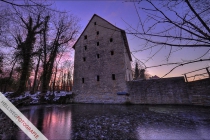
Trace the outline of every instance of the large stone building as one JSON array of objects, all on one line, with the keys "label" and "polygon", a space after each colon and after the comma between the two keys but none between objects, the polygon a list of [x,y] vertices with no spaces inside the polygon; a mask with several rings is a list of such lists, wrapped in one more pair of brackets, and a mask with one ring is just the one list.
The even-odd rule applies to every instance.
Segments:
[{"label": "large stone building", "polygon": [[84,103],[123,103],[127,101],[127,96],[117,95],[118,92],[126,92],[127,90],[126,81],[132,80],[132,74],[130,61],[132,60],[127,40],[125,31],[113,25],[104,19],[95,14],[94,14],[84,30],[77,41],[73,47],[75,50],[74,71],[74,75],[73,92],[76,95],[74,101]]}]

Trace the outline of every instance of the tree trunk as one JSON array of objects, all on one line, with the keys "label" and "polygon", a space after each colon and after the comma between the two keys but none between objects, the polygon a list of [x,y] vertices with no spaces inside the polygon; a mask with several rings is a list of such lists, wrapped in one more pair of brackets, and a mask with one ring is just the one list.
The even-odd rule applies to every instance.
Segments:
[{"label": "tree trunk", "polygon": [[55,84],[57,72],[58,63],[56,66],[56,70],[54,75],[53,86],[53,93],[54,95],[55,88]]},{"label": "tree trunk", "polygon": [[17,96],[21,94],[25,91],[26,87],[26,84],[28,80],[30,67],[31,57],[31,56],[32,55],[28,54],[24,57],[23,61],[21,74],[18,88],[16,92],[16,94]]},{"label": "tree trunk", "polygon": [[35,91],[35,89],[37,82],[37,76],[40,62],[41,58],[41,50],[39,53],[38,62],[36,67],[34,79],[32,91],[32,95]]},{"label": "tree trunk", "polygon": [[8,81],[5,85],[3,93],[4,92],[5,93],[6,92],[8,83],[11,79],[13,73],[14,67],[16,63],[17,59],[15,59],[15,63],[14,61],[12,68],[10,72]]}]

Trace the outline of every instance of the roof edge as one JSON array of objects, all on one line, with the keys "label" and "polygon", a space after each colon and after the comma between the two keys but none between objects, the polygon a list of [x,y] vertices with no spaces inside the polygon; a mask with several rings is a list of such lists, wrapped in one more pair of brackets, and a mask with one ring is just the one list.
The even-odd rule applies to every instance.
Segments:
[{"label": "roof edge", "polygon": [[[90,19],[88,23],[79,37],[75,43],[72,48],[76,49],[75,48],[75,44],[76,45],[78,41],[81,37],[88,26],[94,17],[96,16],[107,22],[113,26],[121,31],[122,31],[122,29],[119,28],[114,25],[108,21],[101,17],[96,14],[94,14],[91,19]],[[124,31],[125,30],[123,30],[123,31]]]}]

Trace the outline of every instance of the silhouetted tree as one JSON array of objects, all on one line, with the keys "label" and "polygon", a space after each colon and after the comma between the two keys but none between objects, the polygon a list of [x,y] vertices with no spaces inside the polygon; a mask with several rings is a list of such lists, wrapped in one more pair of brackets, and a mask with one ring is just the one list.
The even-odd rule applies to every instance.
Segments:
[{"label": "silhouetted tree", "polygon": [[[168,65],[177,65],[162,77],[164,77],[176,68],[185,65],[200,62],[206,61],[210,61],[210,58],[207,57],[210,50],[210,15],[210,0],[178,0],[180,1],[169,0],[159,1],[145,0],[143,1],[139,1],[138,4],[134,3],[134,6],[137,12],[138,24],[138,28],[134,28],[134,27],[127,23],[130,28],[128,33],[132,34],[146,43],[141,47],[143,48],[135,51],[136,52],[143,51],[151,49],[156,50],[145,62],[145,63],[150,60],[163,49],[168,48],[168,54],[166,54],[166,60],[167,64],[159,64],[153,67]],[[197,58],[190,58],[188,61],[180,59],[182,62],[175,62],[171,63],[169,60],[170,56],[177,51],[185,49],[183,48],[192,49],[205,49],[206,51],[202,55]],[[143,6],[147,4],[147,7]],[[157,48],[159,49],[152,49]]]},{"label": "silhouetted tree", "polygon": [[17,57],[21,63],[20,65],[21,67],[21,72],[18,89],[17,88],[16,94],[18,95],[24,92],[25,90],[26,82],[27,82],[30,75],[30,68],[31,66],[34,49],[34,45],[36,40],[36,35],[40,33],[42,29],[40,28],[43,23],[43,21],[41,18],[41,13],[36,14],[38,15],[33,15],[36,17],[33,17],[29,15],[28,19],[26,20],[22,17],[20,17],[21,20],[23,24],[23,27],[26,31],[26,37],[24,40],[20,34],[15,37],[15,38],[17,45],[17,49],[16,53]]},{"label": "silhouetted tree", "polygon": [[139,77],[139,70],[138,63],[136,61],[135,68],[134,78],[136,81]]},{"label": "silhouetted tree", "polygon": [[51,34],[51,39],[49,39],[48,34],[49,30],[48,29],[49,24],[49,20],[46,20],[44,25],[44,29],[42,33],[43,37],[43,65],[42,84],[42,94],[40,94],[41,100],[42,101],[44,100],[44,96],[46,93],[48,89],[52,74],[55,61],[59,53],[60,53],[65,50],[65,47],[69,47],[69,43],[74,40],[78,33],[79,28],[78,25],[78,19],[75,17],[71,15],[71,16],[66,15],[68,14],[58,14],[57,17],[53,17],[52,20],[52,28],[54,32],[52,33]]},{"label": "silhouetted tree", "polygon": [[146,79],[145,73],[145,69],[141,69],[140,71],[140,75],[139,78],[142,79]]},{"label": "silhouetted tree", "polygon": [[0,54],[0,74],[3,73],[3,69],[2,71],[3,65],[3,57],[4,59],[3,54]]}]

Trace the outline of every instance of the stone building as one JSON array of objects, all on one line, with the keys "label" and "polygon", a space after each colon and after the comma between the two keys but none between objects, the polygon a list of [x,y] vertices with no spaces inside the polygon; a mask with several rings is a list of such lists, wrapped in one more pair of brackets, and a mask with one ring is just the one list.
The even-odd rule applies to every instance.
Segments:
[{"label": "stone building", "polygon": [[73,92],[76,95],[74,101],[84,103],[123,103],[127,101],[127,96],[117,95],[118,92],[126,92],[127,90],[126,81],[132,80],[132,74],[130,61],[132,60],[125,31],[113,25],[104,19],[95,14],[94,14],[79,38],[76,42],[73,47],[75,49],[74,70],[74,75]]}]

